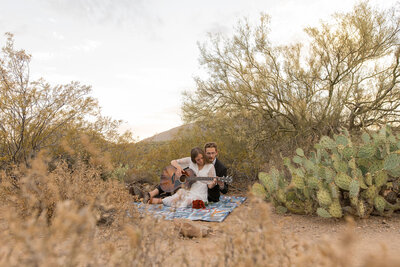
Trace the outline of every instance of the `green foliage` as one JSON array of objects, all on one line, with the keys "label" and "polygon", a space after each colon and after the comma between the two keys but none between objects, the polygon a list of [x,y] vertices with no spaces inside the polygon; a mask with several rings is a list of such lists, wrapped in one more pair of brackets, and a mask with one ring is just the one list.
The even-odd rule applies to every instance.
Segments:
[{"label": "green foliage", "polygon": [[127,165],[124,166],[121,164],[113,170],[111,174],[111,177],[114,179],[116,179],[122,182],[123,181],[124,181],[128,172],[129,168],[129,166]]}]

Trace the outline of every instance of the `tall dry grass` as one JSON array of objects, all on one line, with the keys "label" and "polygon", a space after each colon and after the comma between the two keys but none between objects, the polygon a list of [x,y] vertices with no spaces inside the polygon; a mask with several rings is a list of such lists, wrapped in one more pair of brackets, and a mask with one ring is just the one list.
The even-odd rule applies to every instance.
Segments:
[{"label": "tall dry grass", "polygon": [[166,238],[172,242],[174,238],[167,238],[174,232],[163,222],[150,217],[140,217],[132,204],[133,200],[124,184],[114,179],[103,180],[101,177],[103,169],[94,164],[89,164],[78,161],[71,170],[65,162],[59,162],[50,173],[46,158],[42,155],[31,162],[31,168],[20,167],[1,173],[0,190],[0,266],[93,266],[104,265],[115,266],[160,265],[165,256],[162,251],[166,251],[174,246],[161,240]]},{"label": "tall dry grass", "polygon": [[101,171],[96,166],[79,163],[72,170],[61,161],[52,172],[48,172],[45,158],[38,158],[32,162],[31,168],[16,168],[9,172],[1,172],[0,197],[0,266],[163,266],[167,263],[176,266],[365,266],[369,267],[382,266],[400,266],[400,258],[392,257],[383,250],[360,261],[355,261],[352,254],[357,238],[353,230],[354,224],[350,219],[348,229],[337,241],[327,240],[316,242],[307,242],[295,235],[285,234],[272,218],[269,204],[256,199],[251,200],[249,207],[244,207],[235,211],[230,222],[225,224],[223,233],[217,239],[222,250],[217,249],[211,258],[205,250],[196,251],[191,258],[184,254],[197,242],[204,242],[204,246],[209,246],[211,241],[206,238],[194,241],[181,239],[173,223],[148,216],[142,216],[133,208],[132,199],[124,185],[115,180],[101,180]]}]

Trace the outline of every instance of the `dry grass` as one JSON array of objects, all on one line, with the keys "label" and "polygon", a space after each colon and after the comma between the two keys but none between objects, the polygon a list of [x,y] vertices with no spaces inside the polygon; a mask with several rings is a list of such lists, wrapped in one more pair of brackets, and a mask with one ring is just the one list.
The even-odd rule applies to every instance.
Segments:
[{"label": "dry grass", "polygon": [[353,222],[349,219],[347,230],[339,241],[325,240],[317,242],[305,242],[294,235],[283,234],[279,225],[271,219],[270,206],[266,203],[257,199],[251,200],[251,208],[243,208],[234,213],[229,224],[223,225],[224,229],[218,240],[224,249],[215,251],[213,257],[209,257],[204,250],[196,251],[192,259],[183,252],[189,250],[194,243],[203,241],[183,240],[189,247],[177,247],[181,240],[172,222],[157,220],[150,216],[141,217],[131,206],[132,197],[123,185],[115,180],[103,181],[97,168],[80,163],[72,170],[61,162],[51,174],[47,170],[45,160],[39,158],[32,163],[32,169],[19,168],[7,174],[1,173],[0,195],[0,266],[159,266],[164,265],[189,266],[301,266],[400,266],[400,258],[390,258],[384,249],[360,262],[354,262],[352,252],[356,237],[353,231]]},{"label": "dry grass", "polygon": [[1,209],[0,226],[0,266],[79,266],[96,265],[126,266],[142,264],[160,265],[165,256],[162,251],[174,247],[172,243],[167,246],[162,240],[166,238],[172,242],[174,238],[167,238],[172,232],[169,225],[149,217],[139,218],[137,211],[133,209],[132,198],[123,184],[115,180],[103,181],[97,168],[80,163],[72,170],[68,168],[66,164],[60,163],[52,173],[47,171],[46,163],[43,158],[39,158],[32,162],[32,168],[18,168],[7,174],[3,172],[1,177],[0,192],[0,205]]}]

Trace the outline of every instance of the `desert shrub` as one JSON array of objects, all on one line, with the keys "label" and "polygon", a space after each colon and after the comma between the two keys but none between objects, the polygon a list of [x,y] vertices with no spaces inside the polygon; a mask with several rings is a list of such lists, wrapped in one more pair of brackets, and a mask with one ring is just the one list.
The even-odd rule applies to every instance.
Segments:
[{"label": "desert shrub", "polygon": [[67,201],[73,201],[78,208],[86,207],[91,209],[97,216],[98,221],[105,220],[109,223],[116,219],[123,217],[123,213],[128,210],[132,209],[129,204],[131,199],[124,185],[124,184],[112,179],[105,181],[101,179],[101,171],[97,168],[83,163],[79,163],[71,170],[66,163],[59,163],[54,170],[49,172],[47,167],[47,163],[43,158],[39,157],[31,162],[32,168],[27,168],[23,167],[15,168],[9,176],[4,171],[1,179],[0,190],[0,200],[10,206],[14,207],[15,212],[22,218],[35,216],[39,217],[44,213],[50,223],[58,202]]},{"label": "desert shrub", "polygon": [[[198,146],[204,148],[204,143],[212,141],[218,143],[218,158],[228,167],[229,175],[234,175],[234,183],[242,181],[250,182],[255,180],[261,167],[261,158],[246,146],[245,141],[236,139],[236,136],[218,127],[214,128],[212,125],[192,124],[191,126],[180,131],[168,141],[158,142],[138,142],[130,148],[134,150],[128,166],[132,166],[131,170],[132,176],[139,180],[146,180],[154,183],[158,183],[162,169],[169,165],[172,159],[175,159],[190,156],[190,150],[194,147]],[[230,123],[226,120],[224,123]]]},{"label": "desert shrub", "polygon": [[[7,40],[0,53],[0,169],[9,169],[12,165],[27,164],[42,151],[46,150],[52,161],[63,160],[68,160],[70,165],[79,160],[96,161],[105,168],[104,173],[109,172],[109,168],[117,167],[122,159],[127,157],[127,147],[133,140],[129,131],[121,135],[118,131],[121,121],[102,116],[96,99],[90,96],[91,87],[75,81],[65,85],[52,86],[43,79],[32,81],[29,72],[31,57],[27,52],[15,48],[13,34],[6,33]],[[93,157],[93,154],[101,152],[102,157]],[[71,153],[67,147],[72,147],[75,152]],[[113,166],[105,166],[108,162]]]},{"label": "desert shrub", "polygon": [[256,26],[252,22],[252,18],[240,20],[232,35],[226,36],[219,34],[211,35],[209,40],[200,46],[200,61],[207,74],[196,78],[196,88],[194,92],[186,92],[182,109],[185,122],[198,122],[202,125],[212,124],[212,131],[229,133],[230,139],[240,143],[257,162],[260,157],[263,164],[275,159],[275,153],[291,154],[293,147],[305,147],[316,142],[323,135],[338,134],[341,128],[346,128],[350,131],[358,131],[365,127],[380,125],[390,122],[397,122],[400,100],[397,83],[399,78],[397,71],[400,55],[397,44],[399,38],[400,26],[395,9],[381,10],[372,7],[366,2],[360,2],[348,13],[335,14],[334,19],[329,23],[323,22],[317,27],[307,27],[305,31],[309,38],[302,43],[288,44],[284,46],[276,46],[270,41],[269,15],[261,15]]},{"label": "desert shrub", "polygon": [[18,266],[22,265],[37,266],[96,265],[119,266],[136,266],[140,265],[161,266],[174,247],[175,234],[171,226],[162,221],[147,217],[140,219],[136,216],[126,216],[124,223],[117,227],[113,226],[97,226],[97,215],[89,206],[79,207],[74,200],[57,201],[51,225],[47,223],[46,215],[19,217],[12,207],[2,206],[2,215],[0,231],[0,266]]},{"label": "desert shrub", "polygon": [[1,122],[0,133],[0,151],[1,167],[4,168],[11,164],[27,163],[33,157],[43,148],[47,148],[53,145],[63,136],[65,131],[72,125],[79,125],[85,122],[85,117],[98,114],[99,110],[96,100],[89,96],[91,88],[76,82],[64,85],[52,86],[43,80],[31,81],[29,67],[31,56],[23,50],[17,50],[14,46],[13,35],[8,33],[6,43],[2,49],[0,56],[0,118]]}]

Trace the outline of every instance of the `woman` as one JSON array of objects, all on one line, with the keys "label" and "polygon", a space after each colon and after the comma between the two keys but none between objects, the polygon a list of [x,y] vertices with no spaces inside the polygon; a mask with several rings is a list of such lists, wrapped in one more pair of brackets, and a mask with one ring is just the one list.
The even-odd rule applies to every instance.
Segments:
[{"label": "woman", "polygon": [[[163,204],[167,206],[180,207],[187,207],[191,206],[194,200],[202,200],[203,202],[207,202],[207,197],[208,187],[212,187],[214,182],[198,181],[194,182],[190,189],[179,189],[174,195],[167,197],[163,199],[152,199],[151,203],[156,204]],[[216,177],[215,169],[213,164],[208,162],[207,158],[203,150],[198,147],[196,147],[191,150],[191,157],[188,157],[171,161],[171,165],[176,168],[175,176],[179,178],[182,174],[183,169],[188,167],[193,170],[197,177]]]}]

